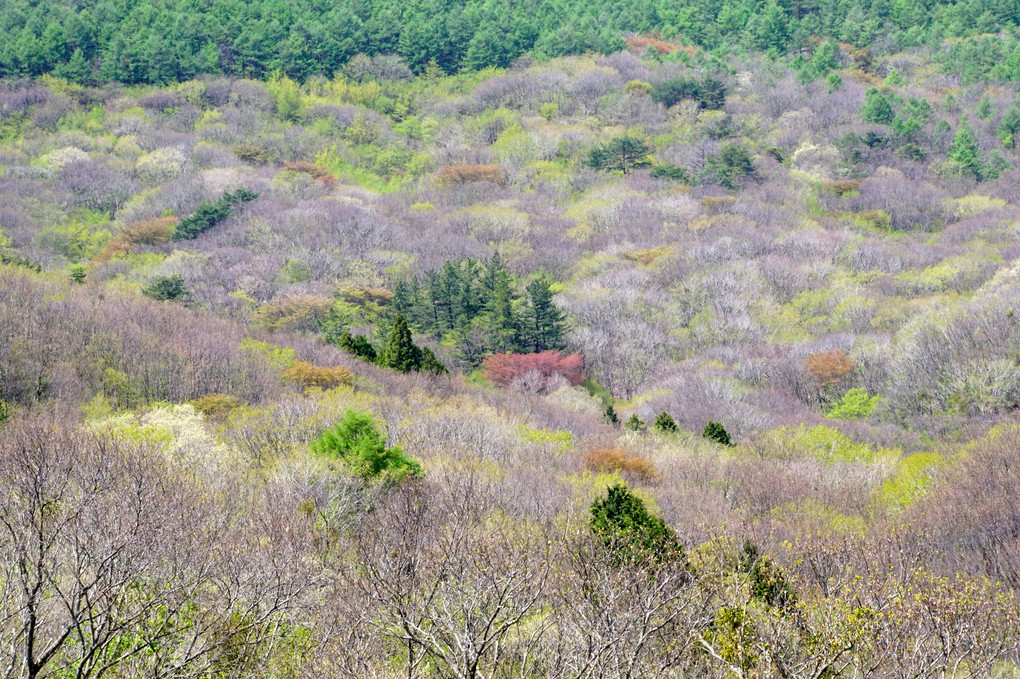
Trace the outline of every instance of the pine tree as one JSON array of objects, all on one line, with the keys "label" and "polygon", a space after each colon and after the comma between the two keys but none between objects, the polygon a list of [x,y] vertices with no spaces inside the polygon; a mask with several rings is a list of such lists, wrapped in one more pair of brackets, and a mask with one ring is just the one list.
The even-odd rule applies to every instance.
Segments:
[{"label": "pine tree", "polygon": [[951,146],[948,153],[949,159],[955,162],[963,174],[970,174],[980,181],[982,177],[982,161],[981,154],[976,137],[968,120],[964,118]]},{"label": "pine tree", "polygon": [[865,102],[861,110],[861,117],[864,122],[887,125],[894,119],[894,112],[890,103],[876,88],[871,88],[865,94]]},{"label": "pine tree", "polygon": [[626,427],[631,430],[637,432],[643,431],[645,427],[645,422],[636,414],[632,414],[626,423]]},{"label": "pine tree", "polygon": [[657,431],[665,433],[674,433],[678,431],[678,427],[674,419],[667,413],[663,410],[657,417],[653,427]]},{"label": "pine tree", "polygon": [[620,422],[619,418],[612,403],[606,405],[604,412],[604,417],[611,425],[615,426],[619,426]]},{"label": "pine tree", "polygon": [[363,359],[370,362],[375,362],[378,356],[376,351],[366,336],[360,335],[353,335],[348,331],[344,329],[336,346]]},{"label": "pine tree", "polygon": [[510,276],[503,269],[494,273],[493,287],[486,302],[484,317],[481,321],[481,326],[491,347],[492,351],[508,353],[513,352],[520,348],[520,341],[519,322],[514,312],[514,304],[516,296],[512,288]]},{"label": "pine tree", "polygon": [[379,358],[379,365],[403,372],[407,372],[419,370],[421,363],[421,350],[414,344],[406,318],[402,314],[398,314],[396,318],[386,347]]},{"label": "pine tree", "polygon": [[563,347],[563,336],[565,332],[564,314],[555,305],[552,298],[551,281],[543,274],[527,285],[528,303],[525,314],[526,340],[532,351],[537,352],[553,349],[559,349]]},{"label": "pine tree", "polygon": [[722,424],[714,421],[709,421],[706,425],[702,433],[702,437],[724,445],[732,445],[730,436]]},{"label": "pine tree", "polygon": [[590,526],[593,533],[604,540],[606,546],[628,557],[643,561],[650,558],[656,561],[677,561],[682,562],[686,560],[683,546],[672,529],[660,518],[649,514],[642,499],[632,492],[625,484],[619,483],[608,488],[606,496],[595,500],[590,507]]}]

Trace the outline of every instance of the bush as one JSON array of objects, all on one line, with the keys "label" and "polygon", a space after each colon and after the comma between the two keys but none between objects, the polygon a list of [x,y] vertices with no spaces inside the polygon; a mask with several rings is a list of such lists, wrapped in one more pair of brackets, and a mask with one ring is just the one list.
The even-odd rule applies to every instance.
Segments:
[{"label": "bush", "polygon": [[343,385],[350,385],[354,379],[354,373],[344,366],[328,367],[320,367],[304,361],[296,361],[283,374],[284,378],[297,383],[304,388],[318,388],[327,389]]},{"label": "bush", "polygon": [[637,432],[643,431],[645,427],[645,422],[636,414],[632,414],[630,418],[627,421],[625,425],[630,430]]},{"label": "bush", "polygon": [[685,183],[690,183],[690,178],[686,168],[666,163],[664,164],[658,164],[653,167],[650,175],[654,178],[671,179]]},{"label": "bush", "polygon": [[507,178],[505,171],[499,164],[459,164],[457,165],[443,165],[436,174],[436,180],[439,185],[447,187],[478,182],[489,182],[502,185],[506,183]]},{"label": "bush", "polygon": [[727,446],[732,445],[731,438],[727,431],[721,423],[713,421],[708,421],[701,435],[705,438]]},{"label": "bush", "polygon": [[321,182],[326,186],[333,187],[337,184],[336,180],[328,170],[320,165],[304,161],[288,163],[283,168],[289,171],[308,175]]},{"label": "bush", "polygon": [[143,294],[154,299],[161,301],[174,301],[183,300],[187,298],[189,294],[185,286],[183,277],[179,274],[173,274],[168,276],[157,276],[152,279],[149,284],[142,289]]},{"label": "bush", "polygon": [[741,569],[750,576],[751,597],[771,608],[775,608],[784,611],[791,611],[796,603],[797,597],[792,587],[786,579],[780,567],[772,562],[767,556],[759,554],[759,549],[748,539],[745,543],[739,559]]},{"label": "bush", "polygon": [[404,452],[400,446],[386,447],[386,438],[377,430],[371,414],[355,410],[348,410],[334,427],[325,431],[311,445],[311,450],[314,454],[343,461],[354,474],[367,480],[380,478],[391,483],[398,482],[409,476],[420,477],[423,473],[420,464]]},{"label": "bush", "polygon": [[585,454],[583,462],[585,469],[597,472],[616,472],[633,475],[647,482],[657,482],[661,477],[660,472],[652,462],[645,457],[617,449],[594,449]]},{"label": "bush", "polygon": [[199,412],[210,418],[217,419],[224,419],[235,409],[241,405],[241,400],[232,395],[218,393],[205,395],[189,403]]},{"label": "bush", "polygon": [[232,147],[233,154],[240,160],[254,164],[263,165],[268,163],[270,159],[266,150],[260,147],[246,143],[238,143]]}]

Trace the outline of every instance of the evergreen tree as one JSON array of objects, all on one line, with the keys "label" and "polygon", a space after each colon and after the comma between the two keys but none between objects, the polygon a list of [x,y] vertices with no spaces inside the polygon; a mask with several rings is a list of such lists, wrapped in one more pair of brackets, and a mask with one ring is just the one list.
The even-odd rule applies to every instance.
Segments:
[{"label": "evergreen tree", "polygon": [[627,175],[636,168],[648,166],[650,162],[647,157],[650,151],[648,143],[642,138],[632,135],[625,135],[615,138],[606,144],[597,146],[589,151],[588,166],[601,170],[619,170]]},{"label": "evergreen tree", "polygon": [[962,174],[969,174],[980,180],[982,176],[982,158],[976,137],[968,120],[964,118],[959,129],[956,134],[948,152],[948,156],[959,168]]},{"label": "evergreen tree", "polygon": [[1006,148],[1014,148],[1017,140],[1016,136],[1020,129],[1020,110],[1014,105],[1008,109],[1001,119],[997,129],[997,135],[999,139]]},{"label": "evergreen tree", "polygon": [[612,403],[610,403],[605,406],[604,413],[604,417],[611,425],[615,426],[619,426],[620,422],[619,418]]},{"label": "evergreen tree", "polygon": [[653,426],[654,430],[664,433],[674,433],[678,431],[678,427],[674,419],[667,413],[663,410],[657,417]]},{"label": "evergreen tree", "polygon": [[563,336],[565,332],[564,313],[555,306],[552,298],[551,281],[543,274],[527,285],[528,303],[525,313],[524,323],[526,330],[527,342],[532,351],[538,352],[553,349],[559,349],[563,347]]},{"label": "evergreen tree", "polygon": [[722,424],[714,421],[709,421],[703,430],[702,435],[705,438],[714,441],[723,445],[732,445],[730,436]]},{"label": "evergreen tree", "polygon": [[593,533],[604,540],[606,546],[630,558],[641,561],[652,559],[656,561],[675,561],[682,562],[686,559],[683,546],[672,529],[660,518],[649,514],[643,501],[624,484],[620,483],[607,488],[606,496],[595,499],[590,508],[590,526]]},{"label": "evergreen tree", "polygon": [[645,422],[636,414],[632,414],[626,423],[626,427],[631,430],[637,432],[643,431],[645,427]]},{"label": "evergreen tree", "polygon": [[379,357],[379,362],[381,366],[404,372],[416,371],[420,369],[422,359],[420,349],[414,344],[406,318],[401,314],[397,314],[387,345]]},{"label": "evergreen tree", "polygon": [[881,124],[885,125],[891,123],[894,117],[894,112],[891,105],[886,97],[879,92],[876,88],[871,88],[865,94],[865,101],[861,111],[861,116],[863,121],[869,123]]},{"label": "evergreen tree", "polygon": [[352,335],[349,331],[344,330],[341,335],[336,346],[369,362],[375,362],[378,358],[376,350],[365,336],[361,335]]},{"label": "evergreen tree", "polygon": [[520,340],[519,323],[514,311],[515,294],[513,290],[510,276],[503,268],[501,262],[496,254],[487,269],[484,285],[489,294],[485,304],[484,318],[480,321],[482,328],[493,352],[511,353],[518,350],[521,344]]}]

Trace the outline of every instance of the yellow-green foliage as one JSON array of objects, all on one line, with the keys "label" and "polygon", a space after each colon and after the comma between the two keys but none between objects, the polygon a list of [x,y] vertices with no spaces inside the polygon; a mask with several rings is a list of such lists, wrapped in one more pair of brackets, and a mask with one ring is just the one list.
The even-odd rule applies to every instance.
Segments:
[{"label": "yellow-green foliage", "polygon": [[240,342],[240,349],[266,358],[269,362],[282,371],[286,370],[292,366],[296,360],[295,350],[282,347],[273,344],[246,337]]},{"label": "yellow-green foliage", "polygon": [[791,525],[798,524],[805,526],[809,532],[830,532],[863,534],[866,528],[865,520],[858,516],[848,516],[829,506],[810,498],[799,502],[793,502],[782,505],[773,509],[770,514],[776,521],[786,523]]},{"label": "yellow-green foliage", "polygon": [[866,443],[855,443],[837,429],[823,425],[809,426],[803,424],[795,427],[783,427],[766,432],[752,444],[757,452],[764,457],[783,459],[794,459],[811,458],[830,463],[869,463],[899,458],[900,450],[892,449],[876,450]]},{"label": "yellow-green foliage", "polygon": [[289,331],[314,330],[316,319],[324,317],[333,304],[333,300],[328,298],[314,295],[287,295],[273,300],[262,305],[254,312],[252,320],[254,324],[267,330],[272,331],[288,330]]},{"label": "yellow-green foliage", "polygon": [[470,227],[471,234],[480,242],[486,243],[508,241],[526,236],[530,231],[530,223],[528,214],[507,205],[493,205],[495,206],[473,207],[464,210],[456,214],[469,216],[472,220]]},{"label": "yellow-green foliage", "polygon": [[111,239],[109,216],[105,213],[82,210],[72,215],[66,222],[45,227],[40,234],[40,244],[59,252],[72,262],[86,260],[98,254]]},{"label": "yellow-green foliage", "polygon": [[289,121],[297,120],[304,107],[300,87],[295,81],[277,72],[269,81],[266,86],[276,105],[276,112],[281,119]]},{"label": "yellow-green foliage", "polygon": [[181,471],[190,475],[197,474],[213,485],[222,482],[237,466],[239,458],[231,448],[215,438],[206,426],[204,416],[189,404],[162,404],[140,414],[125,413],[94,421],[91,426],[98,431],[104,431],[122,439],[158,445],[172,462],[180,466]]},{"label": "yellow-green foliage", "polygon": [[983,212],[1002,208],[1008,205],[1007,201],[997,198],[993,198],[988,196],[971,194],[955,201],[957,209],[957,214],[962,217],[969,216]]},{"label": "yellow-green foliage", "polygon": [[900,459],[892,476],[879,487],[874,496],[874,500],[877,505],[884,508],[903,509],[926,492],[941,470],[947,466],[948,458],[938,453],[916,453]]},{"label": "yellow-green foliage", "polygon": [[569,431],[563,430],[549,431],[542,428],[537,428],[526,425],[520,425],[519,429],[520,437],[526,442],[539,445],[549,446],[557,452],[565,452],[570,449],[574,441],[574,437]]},{"label": "yellow-green foliage", "polygon": [[197,411],[208,417],[217,419],[227,417],[233,410],[241,405],[240,400],[235,396],[223,394],[208,394],[194,400],[190,403]]},{"label": "yellow-green foliage", "polygon": [[852,388],[846,392],[840,402],[825,416],[829,419],[854,420],[866,417],[872,413],[877,404],[878,398],[869,396],[867,392],[858,388]]}]

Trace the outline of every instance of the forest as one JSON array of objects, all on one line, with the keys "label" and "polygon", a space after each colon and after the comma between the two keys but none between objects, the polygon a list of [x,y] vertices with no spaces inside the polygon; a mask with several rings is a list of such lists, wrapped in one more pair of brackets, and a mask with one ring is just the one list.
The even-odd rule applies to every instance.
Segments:
[{"label": "forest", "polygon": [[0,678],[413,678],[1014,679],[1020,675],[1020,63],[1016,2],[490,2],[92,0],[74,3],[6,1],[0,15],[0,259]]}]

